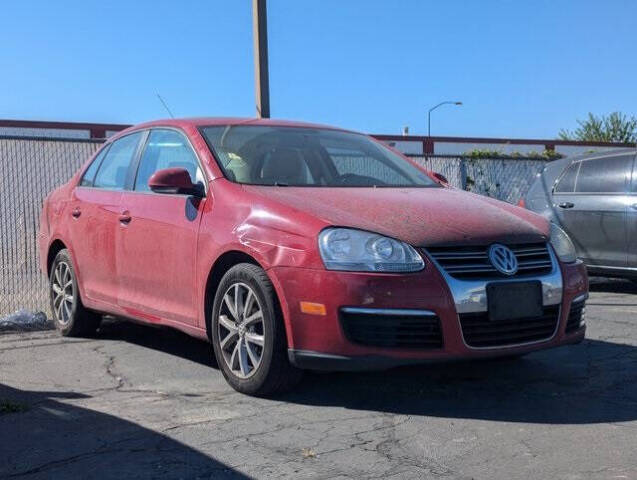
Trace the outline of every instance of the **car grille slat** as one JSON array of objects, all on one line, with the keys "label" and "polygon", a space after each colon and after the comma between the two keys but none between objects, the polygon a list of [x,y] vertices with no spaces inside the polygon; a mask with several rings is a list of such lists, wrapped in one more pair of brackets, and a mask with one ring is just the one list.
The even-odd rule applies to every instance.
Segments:
[{"label": "car grille slat", "polygon": [[[528,325],[510,324],[499,326],[488,325],[488,324],[466,326],[464,330],[473,335],[477,336],[484,335],[486,331],[490,333],[494,332],[497,333],[502,333],[522,331],[548,327],[554,327],[554,319],[547,319],[545,322],[541,321],[535,321]],[[502,322],[498,322],[499,325]]]},{"label": "car grille slat", "polygon": [[485,269],[494,268],[484,264],[463,264],[461,265],[451,265],[447,267],[447,271],[459,271],[468,270]]},{"label": "car grille slat", "polygon": [[541,275],[550,273],[554,265],[546,243],[535,243],[533,244],[513,244],[507,245],[515,254],[518,261],[518,274],[511,276],[506,276],[495,269],[488,258],[488,252],[489,246],[473,247],[431,247],[424,249],[448,274],[455,278],[466,280],[476,279],[505,278],[511,278],[517,275]]},{"label": "car grille slat", "polygon": [[536,317],[493,322],[489,320],[488,312],[466,313],[459,315],[460,322],[465,343],[471,347],[479,348],[498,347],[548,340],[555,334],[559,319],[559,306],[549,306],[543,308],[543,315]]},{"label": "car grille slat", "polygon": [[[546,338],[552,334],[554,328],[543,326],[545,327],[537,327],[529,329],[506,332],[507,344],[517,343],[516,340],[521,339],[526,339],[524,340],[539,338]],[[472,337],[476,342],[497,342],[494,344],[499,345],[504,332],[497,332],[495,333],[491,333],[473,334]]]},{"label": "car grille slat", "polygon": [[521,265],[518,266],[518,269],[530,269],[546,267],[550,268],[551,266],[551,262],[549,261],[544,261],[540,262],[533,262],[525,263]]},{"label": "car grille slat", "polygon": [[449,254],[444,254],[437,257],[441,260],[452,260],[456,259],[460,260],[471,259],[482,259],[486,260],[488,257],[487,255],[480,253],[473,254],[461,253],[447,253]]},{"label": "car grille slat", "polygon": [[541,247],[523,248],[524,247],[515,249],[517,255],[528,255],[541,254],[545,253],[546,248],[545,247]]},{"label": "car grille slat", "polygon": [[429,315],[407,315],[376,313],[349,312],[345,309],[340,311],[339,318],[346,338],[353,343],[369,346],[392,348],[431,349],[441,348],[443,344],[442,332],[439,317]]}]

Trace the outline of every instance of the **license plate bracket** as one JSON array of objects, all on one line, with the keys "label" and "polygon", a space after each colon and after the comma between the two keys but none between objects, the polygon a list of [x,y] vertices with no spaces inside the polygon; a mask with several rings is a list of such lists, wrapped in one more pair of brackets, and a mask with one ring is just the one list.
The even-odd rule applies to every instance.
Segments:
[{"label": "license plate bracket", "polygon": [[489,283],[486,288],[489,320],[495,322],[499,321],[538,317],[542,315],[543,311],[542,282],[538,281],[529,281],[525,282],[501,282]]}]

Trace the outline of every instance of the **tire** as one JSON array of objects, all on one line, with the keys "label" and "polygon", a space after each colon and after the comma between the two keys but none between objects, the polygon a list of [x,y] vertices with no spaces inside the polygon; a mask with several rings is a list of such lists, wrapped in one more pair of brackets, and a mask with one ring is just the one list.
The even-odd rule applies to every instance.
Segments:
[{"label": "tire", "polygon": [[291,389],[301,379],[302,373],[288,362],[285,328],[273,287],[264,270],[254,264],[242,263],[230,268],[222,278],[216,292],[213,304],[211,323],[212,340],[215,357],[226,380],[236,391],[253,396],[268,396]]},{"label": "tire", "polygon": [[93,335],[101,323],[101,315],[86,309],[83,305],[80,297],[77,279],[71,258],[67,249],[63,249],[56,255],[51,268],[51,274],[49,279],[50,305],[52,316],[56,327],[63,336],[88,336]]}]

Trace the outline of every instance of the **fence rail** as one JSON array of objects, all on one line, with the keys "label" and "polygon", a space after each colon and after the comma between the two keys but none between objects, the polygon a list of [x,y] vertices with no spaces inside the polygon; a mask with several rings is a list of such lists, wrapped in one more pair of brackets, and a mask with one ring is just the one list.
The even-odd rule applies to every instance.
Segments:
[{"label": "fence rail", "polygon": [[[39,270],[37,243],[37,234],[42,203],[48,193],[68,180],[81,165],[99,146],[102,141],[88,138],[82,139],[0,137],[0,317],[21,310],[48,312],[47,285],[45,279]],[[498,198],[510,202],[517,202],[547,161],[536,159],[473,159],[460,156],[440,155],[410,155],[414,160],[426,168],[444,174],[453,186]]]}]

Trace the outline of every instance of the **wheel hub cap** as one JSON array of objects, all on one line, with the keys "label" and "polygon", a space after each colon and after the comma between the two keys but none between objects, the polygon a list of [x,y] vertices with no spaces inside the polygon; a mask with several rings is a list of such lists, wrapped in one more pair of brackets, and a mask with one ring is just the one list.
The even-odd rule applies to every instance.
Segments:
[{"label": "wheel hub cap", "polygon": [[225,363],[234,375],[240,378],[248,378],[256,372],[262,360],[265,338],[263,312],[257,296],[251,287],[244,283],[238,282],[230,286],[224,295],[219,312],[218,323],[218,332],[219,344]]},{"label": "wheel hub cap", "polygon": [[71,268],[66,262],[59,262],[56,266],[53,274],[53,278],[51,286],[51,292],[53,308],[53,313],[56,319],[60,324],[65,325],[70,321],[75,299]]}]

